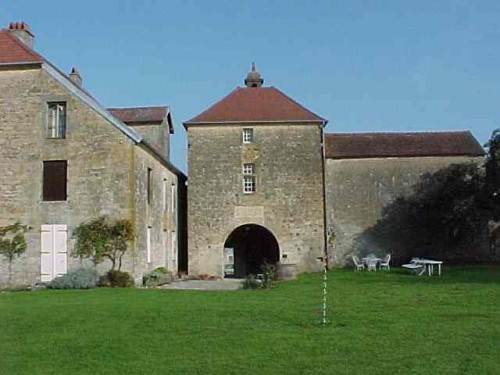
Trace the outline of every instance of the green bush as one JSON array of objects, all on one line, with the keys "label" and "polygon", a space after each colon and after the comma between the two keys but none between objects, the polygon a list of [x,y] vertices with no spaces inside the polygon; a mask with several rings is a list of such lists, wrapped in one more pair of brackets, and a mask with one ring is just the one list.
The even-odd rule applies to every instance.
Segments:
[{"label": "green bush", "polygon": [[272,287],[273,284],[276,279],[276,267],[275,265],[270,263],[264,262],[264,263],[261,267],[263,277],[262,282],[262,288],[266,289]]},{"label": "green bush", "polygon": [[164,267],[158,267],[152,272],[157,272],[165,274],[170,274],[170,272]]},{"label": "green bush", "polygon": [[95,270],[86,268],[81,268],[71,271],[64,275],[53,279],[49,285],[49,288],[56,289],[85,289],[94,288],[98,286],[99,279],[99,275]]},{"label": "green bush", "polygon": [[167,271],[165,267],[158,267],[150,273],[144,276],[143,279],[143,286],[150,287],[152,287],[169,283],[172,281],[172,274],[168,271]]},{"label": "green bush", "polygon": [[242,282],[242,286],[241,284],[242,289],[258,289],[262,287],[262,281],[257,279],[256,279],[255,275],[251,274],[250,273]]},{"label": "green bush", "polygon": [[134,285],[134,281],[131,275],[127,272],[116,270],[110,270],[100,278],[99,283],[100,287],[131,287]]}]

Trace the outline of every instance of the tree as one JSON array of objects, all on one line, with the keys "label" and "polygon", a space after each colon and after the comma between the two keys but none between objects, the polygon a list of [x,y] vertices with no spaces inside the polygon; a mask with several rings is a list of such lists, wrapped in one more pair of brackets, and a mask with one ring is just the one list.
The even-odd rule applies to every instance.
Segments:
[{"label": "tree", "polygon": [[8,283],[11,287],[12,275],[12,264],[13,260],[16,256],[18,257],[26,251],[27,247],[27,243],[25,238],[25,234],[29,229],[29,227],[25,225],[21,225],[18,221],[14,224],[5,226],[0,228],[0,254],[4,255],[8,260],[8,268],[9,276]]},{"label": "tree", "polygon": [[491,139],[484,145],[487,149],[487,153],[485,165],[486,177],[486,194],[490,202],[492,209],[492,215],[491,220],[500,221],[500,129],[496,129],[492,134]]},{"label": "tree", "polygon": [[490,205],[484,196],[485,176],[483,170],[474,163],[454,164],[433,173],[424,174],[414,188],[414,194],[404,197],[399,197],[383,209],[382,216],[377,224],[366,230],[358,241],[360,247],[367,243],[392,253],[397,264],[406,261],[413,256],[432,256],[451,261],[462,262],[478,261],[480,257],[476,250],[483,247],[487,242],[487,221]]},{"label": "tree", "polygon": [[112,221],[104,215],[90,222],[82,224],[74,230],[74,235],[76,239],[75,250],[75,256],[83,258],[91,258],[95,265],[99,264],[106,258],[112,262],[111,271],[115,270],[116,265],[121,270],[123,256],[128,248],[128,244],[133,238],[133,232],[132,225],[129,220],[120,220]]}]

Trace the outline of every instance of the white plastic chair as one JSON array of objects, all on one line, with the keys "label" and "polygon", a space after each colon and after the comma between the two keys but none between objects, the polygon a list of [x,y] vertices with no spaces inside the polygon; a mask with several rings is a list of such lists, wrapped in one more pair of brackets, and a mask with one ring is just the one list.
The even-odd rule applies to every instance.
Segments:
[{"label": "white plastic chair", "polygon": [[380,262],[379,267],[380,269],[385,268],[389,271],[390,270],[390,266],[391,254],[386,254],[383,260]]},{"label": "white plastic chair", "polygon": [[365,266],[364,265],[355,254],[354,256],[353,254],[352,259],[355,266],[355,271],[364,270]]},{"label": "white plastic chair", "polygon": [[378,260],[377,258],[367,258],[366,261],[368,271],[374,270],[375,271],[377,270],[377,266]]}]

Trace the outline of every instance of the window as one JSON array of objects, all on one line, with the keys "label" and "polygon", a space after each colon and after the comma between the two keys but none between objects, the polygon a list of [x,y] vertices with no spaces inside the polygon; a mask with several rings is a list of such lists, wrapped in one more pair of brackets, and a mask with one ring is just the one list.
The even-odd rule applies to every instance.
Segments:
[{"label": "window", "polygon": [[174,213],[176,209],[176,186],[177,185],[173,184],[171,186],[171,196],[172,200],[171,205],[171,212]]},{"label": "window", "polygon": [[152,169],[150,168],[148,168],[147,173],[147,200],[148,204],[151,204],[152,202]]},{"label": "window", "polygon": [[166,211],[167,211],[168,205],[168,191],[167,186],[168,182],[167,179],[164,178],[163,181],[163,210]]},{"label": "window", "polygon": [[255,173],[255,164],[251,163],[245,163],[243,166],[243,174],[246,175],[254,175]]},{"label": "window", "polygon": [[246,163],[244,164],[243,165],[243,192],[246,193],[254,193],[256,190],[255,166],[255,164],[251,163]]},{"label": "window", "polygon": [[65,138],[66,128],[66,102],[53,102],[47,104],[47,138]]},{"label": "window", "polygon": [[252,143],[254,140],[254,133],[252,128],[244,128],[243,131],[243,143]]},{"label": "window", "polygon": [[151,229],[153,229],[149,226],[147,227],[146,238],[147,244],[146,251],[147,263],[151,263],[152,261],[151,242]]},{"label": "window", "polygon": [[67,198],[67,161],[43,161],[43,178],[42,197],[43,201],[65,201]]}]

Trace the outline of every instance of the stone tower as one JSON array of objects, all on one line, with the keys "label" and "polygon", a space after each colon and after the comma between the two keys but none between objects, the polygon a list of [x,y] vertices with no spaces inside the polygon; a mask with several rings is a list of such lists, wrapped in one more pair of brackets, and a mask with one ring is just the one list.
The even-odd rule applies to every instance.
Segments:
[{"label": "stone tower", "polygon": [[263,87],[263,79],[252,63],[252,69],[245,79],[245,87],[239,87],[211,107],[184,123],[188,133],[189,148],[188,153],[188,242],[189,260],[188,273],[194,275],[203,274],[240,277],[261,272],[260,267],[264,262],[285,264],[299,271],[318,269],[323,264],[316,259],[323,255],[325,246],[323,191],[323,157],[322,142],[325,120],[302,106],[274,87]]}]

